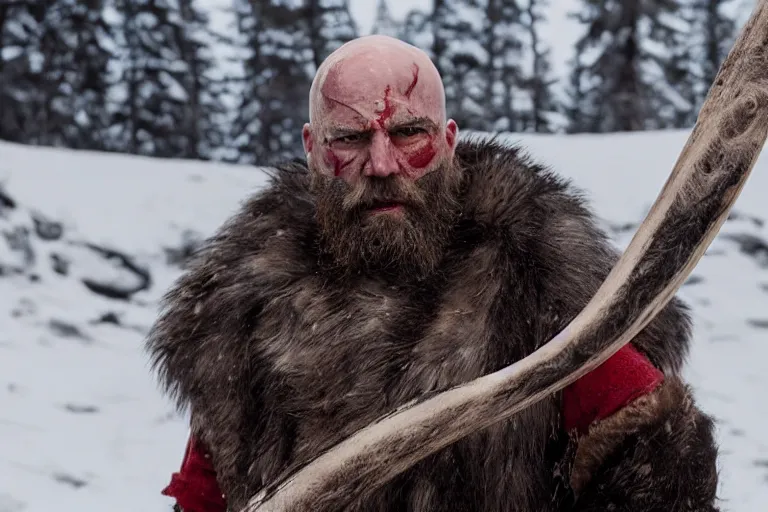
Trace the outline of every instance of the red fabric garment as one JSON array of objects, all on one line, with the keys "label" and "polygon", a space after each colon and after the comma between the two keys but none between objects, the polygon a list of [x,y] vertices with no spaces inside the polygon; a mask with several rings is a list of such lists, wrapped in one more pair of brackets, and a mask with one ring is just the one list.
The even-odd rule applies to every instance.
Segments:
[{"label": "red fabric garment", "polygon": [[[591,424],[610,415],[631,401],[655,390],[663,380],[663,374],[652,365],[649,360],[634,348],[631,344],[627,344],[599,367],[563,390],[563,411],[566,430],[576,429],[581,433],[585,433]],[[226,502],[216,480],[216,474],[204,445],[192,435],[189,440],[180,472],[173,474],[170,485],[163,490],[164,495],[174,497],[185,512],[226,512]]]},{"label": "red fabric garment", "polygon": [[629,343],[623,347],[601,365],[563,390],[563,409],[565,428],[569,431],[575,429],[580,433],[585,433],[593,422],[607,417],[632,401],[655,390],[664,380],[664,374],[654,367],[648,359]]},{"label": "red fabric garment", "polygon": [[189,437],[184,458],[179,472],[173,473],[170,484],[162,491],[163,495],[173,497],[184,512],[226,512],[226,501],[217,483],[216,474],[205,446],[193,436]]}]

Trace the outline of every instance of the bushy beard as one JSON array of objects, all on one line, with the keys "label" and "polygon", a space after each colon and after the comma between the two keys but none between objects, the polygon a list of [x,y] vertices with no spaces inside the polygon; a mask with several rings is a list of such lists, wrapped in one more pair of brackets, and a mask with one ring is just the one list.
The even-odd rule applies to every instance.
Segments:
[{"label": "bushy beard", "polygon": [[[461,169],[450,159],[415,182],[400,175],[391,175],[384,178],[363,176],[353,187],[340,179],[311,172],[311,190],[316,195],[317,209],[316,215],[319,229],[321,251],[330,257],[333,266],[344,273],[366,273],[394,277],[400,280],[423,279],[435,271],[442,258],[456,219],[460,212],[459,193],[461,182]],[[401,211],[375,212],[372,208],[381,203],[401,203]]]}]

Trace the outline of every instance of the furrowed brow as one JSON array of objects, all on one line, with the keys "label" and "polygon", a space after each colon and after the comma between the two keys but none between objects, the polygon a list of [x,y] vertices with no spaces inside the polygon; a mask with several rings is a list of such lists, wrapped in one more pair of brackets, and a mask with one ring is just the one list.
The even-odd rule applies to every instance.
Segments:
[{"label": "furrowed brow", "polygon": [[361,129],[360,127],[342,126],[337,126],[330,129],[328,133],[330,138],[334,138],[346,136],[351,135],[359,135],[367,133],[371,130],[367,129]]},{"label": "furrowed brow", "polygon": [[389,129],[394,130],[406,128],[423,128],[429,130],[433,130],[437,129],[436,123],[432,120],[426,117],[420,117],[393,124]]}]

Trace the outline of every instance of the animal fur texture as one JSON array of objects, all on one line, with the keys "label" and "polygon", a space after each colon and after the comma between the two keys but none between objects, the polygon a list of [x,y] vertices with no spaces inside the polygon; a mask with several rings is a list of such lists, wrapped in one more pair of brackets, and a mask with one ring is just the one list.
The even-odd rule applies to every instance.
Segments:
[{"label": "animal fur texture", "polygon": [[587,436],[579,441],[571,473],[571,487],[579,497],[578,510],[595,512],[609,510],[646,510],[715,511],[717,476],[713,463],[716,458],[716,450],[711,437],[711,421],[696,410],[690,391],[678,378],[673,377],[655,392],[637,400],[614,415],[594,425]]},{"label": "animal fur texture", "polygon": [[[456,157],[462,171],[461,209],[438,271],[426,277],[350,274],[325,265],[317,243],[316,203],[309,189],[309,174],[305,162],[295,161],[274,169],[272,185],[256,194],[224,225],[168,294],[162,312],[148,339],[148,348],[165,387],[182,408],[191,408],[192,430],[210,449],[220,484],[232,511],[239,510],[260,488],[300,466],[385,413],[425,393],[439,391],[497,370],[526,356],[559,332],[587,304],[619,257],[597,225],[585,199],[569,183],[522,154],[521,150],[490,139],[466,139],[458,143]],[[711,420],[694,407],[690,394],[681,384],[665,394],[664,407],[655,407],[625,435],[602,438],[598,430],[581,440],[563,430],[559,393],[492,427],[464,439],[419,463],[383,488],[359,497],[347,510],[375,512],[622,510],[641,511],[713,510],[716,469]],[[674,299],[632,343],[668,376],[665,391],[677,378],[690,343],[690,321],[684,304]],[[571,467],[579,468],[577,494],[571,486]]]}]

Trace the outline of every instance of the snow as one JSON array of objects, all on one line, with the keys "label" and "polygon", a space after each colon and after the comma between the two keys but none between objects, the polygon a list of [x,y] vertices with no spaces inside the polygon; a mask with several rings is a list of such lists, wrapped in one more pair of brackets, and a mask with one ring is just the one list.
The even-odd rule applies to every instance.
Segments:
[{"label": "snow", "polygon": [[[0,143],[0,370],[0,512],[169,510],[172,501],[159,493],[181,461],[187,434],[186,420],[159,391],[141,346],[156,313],[157,301],[181,271],[173,256],[194,240],[212,233],[247,197],[266,183],[262,171],[249,167],[37,148]],[[686,374],[703,409],[716,417],[721,448],[720,468],[723,511],[761,512],[768,497],[768,417],[762,394],[768,385],[764,362],[768,356],[768,213],[763,191],[768,190],[768,161],[762,156],[735,207],[735,212],[679,294],[694,308],[695,338]],[[524,143],[529,153],[575,181],[587,194],[619,246],[624,248],[658,193],[685,142],[688,131],[601,136],[531,135],[511,137]],[[128,299],[110,298],[90,291],[95,286],[130,295]]]},{"label": "snow", "polygon": [[[24,258],[9,257],[4,238],[0,237],[0,366],[0,512],[113,510],[117,511],[168,510],[168,499],[158,494],[185,449],[186,425],[159,393],[140,345],[154,318],[156,301],[180,271],[166,263],[165,248],[182,245],[187,229],[208,234],[238,207],[238,201],[264,183],[264,176],[255,170],[216,165],[30,148],[0,143],[0,184],[17,205],[14,210],[0,208],[0,232],[7,233],[20,226],[34,233],[33,217],[40,213],[63,224],[63,238],[47,242],[31,236],[35,262],[24,268]],[[152,284],[149,290],[135,294],[129,301],[109,299],[90,292],[81,279],[124,287],[135,286],[136,276],[82,245],[86,242],[129,254],[138,265],[151,268]],[[50,268],[53,254],[70,261],[68,276],[59,275]],[[98,320],[111,313],[121,325]]]}]

